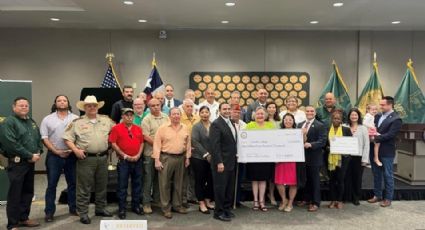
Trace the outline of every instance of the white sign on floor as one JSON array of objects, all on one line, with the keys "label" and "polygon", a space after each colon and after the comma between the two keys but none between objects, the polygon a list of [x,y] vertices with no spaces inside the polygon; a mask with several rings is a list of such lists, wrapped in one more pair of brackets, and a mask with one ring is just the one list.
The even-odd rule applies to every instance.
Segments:
[{"label": "white sign on floor", "polygon": [[147,230],[147,220],[101,220],[100,225],[100,230]]}]

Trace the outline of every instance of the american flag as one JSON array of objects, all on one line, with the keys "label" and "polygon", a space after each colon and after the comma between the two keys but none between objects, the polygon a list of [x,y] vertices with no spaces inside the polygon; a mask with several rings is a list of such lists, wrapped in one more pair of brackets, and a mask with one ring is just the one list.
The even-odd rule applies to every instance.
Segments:
[{"label": "american flag", "polygon": [[118,84],[112,70],[112,68],[110,64],[108,64],[108,68],[102,83],[101,84],[101,88],[119,88]]}]

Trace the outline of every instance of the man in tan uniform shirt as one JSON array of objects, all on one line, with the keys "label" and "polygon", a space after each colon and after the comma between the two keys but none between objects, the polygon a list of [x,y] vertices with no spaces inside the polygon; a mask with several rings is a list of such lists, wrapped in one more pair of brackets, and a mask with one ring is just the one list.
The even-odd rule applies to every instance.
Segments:
[{"label": "man in tan uniform shirt", "polygon": [[80,222],[84,224],[90,224],[91,220],[88,216],[88,209],[91,191],[95,188],[95,202],[96,206],[95,211],[96,216],[112,217],[112,214],[105,210],[106,204],[108,172],[107,168],[108,164],[107,160],[108,150],[108,136],[111,129],[115,124],[108,116],[98,114],[98,110],[104,105],[104,101],[98,102],[95,96],[87,96],[84,101],[79,101],[76,106],[81,110],[85,111],[85,115],[73,121],[66,129],[63,137],[65,142],[78,158],[77,162],[76,195],[77,210],[80,216]]},{"label": "man in tan uniform shirt", "polygon": [[143,119],[141,127],[142,127],[145,142],[144,146],[143,157],[143,199],[143,209],[144,213],[148,214],[152,213],[151,204],[152,200],[155,203],[159,204],[160,200],[159,188],[158,181],[158,174],[154,167],[154,161],[151,157],[153,150],[153,143],[154,137],[159,127],[163,124],[169,122],[168,116],[161,112],[161,104],[159,100],[155,99],[151,99],[149,102],[150,113]]}]

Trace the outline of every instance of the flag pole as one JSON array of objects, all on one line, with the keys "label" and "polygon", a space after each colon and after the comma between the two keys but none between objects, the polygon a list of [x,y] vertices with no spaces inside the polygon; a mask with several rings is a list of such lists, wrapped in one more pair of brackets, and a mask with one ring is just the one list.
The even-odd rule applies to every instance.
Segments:
[{"label": "flag pole", "polygon": [[119,90],[122,90],[119,80],[119,79],[116,73],[113,65],[112,60],[114,58],[114,54],[110,52],[108,52],[105,58],[109,61],[107,61],[108,63],[111,67],[112,72],[115,79],[117,83],[119,88],[121,89]]},{"label": "flag pole", "polygon": [[416,83],[419,87],[418,79],[417,81],[416,75],[414,71],[413,65],[413,61],[409,58],[408,63],[407,61],[407,66],[411,72],[414,79]]}]

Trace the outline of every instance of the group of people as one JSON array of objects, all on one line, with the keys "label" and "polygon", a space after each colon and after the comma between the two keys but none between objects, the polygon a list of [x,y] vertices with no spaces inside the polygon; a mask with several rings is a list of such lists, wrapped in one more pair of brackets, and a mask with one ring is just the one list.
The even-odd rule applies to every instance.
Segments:
[{"label": "group of people", "polygon": [[[200,213],[209,214],[213,209],[215,220],[228,221],[235,217],[232,207],[240,202],[241,181],[248,180],[252,183],[253,210],[268,211],[265,201],[266,191],[272,204],[277,205],[274,194],[276,187],[281,199],[278,209],[287,212],[292,211],[298,190],[302,189],[298,206],[308,205],[308,212],[318,211],[321,202],[320,175],[329,177],[330,199],[329,208],[343,209],[343,201],[348,199],[358,206],[360,198],[363,167],[370,162],[374,178],[374,196],[367,202],[374,203],[379,202],[383,208],[391,205],[394,183],[392,167],[395,154],[395,137],[401,127],[401,119],[393,109],[394,101],[393,97],[383,97],[380,104],[381,113],[377,115],[378,105],[369,105],[365,123],[361,113],[356,107],[347,112],[339,108],[332,93],[326,94],[324,106],[318,108],[308,105],[304,111],[299,109],[297,98],[292,96],[285,98],[286,110],[279,113],[277,105],[269,98],[266,89],[258,89],[257,100],[248,106],[246,110],[239,105],[240,93],[235,91],[228,102],[217,103],[214,90],[208,88],[204,93],[205,100],[197,106],[193,90],[186,89],[183,102],[174,98],[174,87],[168,83],[163,91],[156,92],[148,102],[143,92],[133,99],[134,89],[128,85],[123,87],[123,99],[113,104],[110,117],[97,112],[106,103],[90,95],[75,105],[85,114],[80,117],[72,113],[71,103],[66,95],[58,95],[54,100],[51,113],[42,120],[40,127],[28,115],[30,106],[27,98],[17,97],[12,106],[13,114],[5,119],[1,126],[0,145],[3,154],[9,159],[8,174],[10,183],[7,205],[8,229],[16,229],[20,226],[38,226],[39,222],[29,219],[31,202],[34,192],[34,166],[43,152],[43,144],[47,148],[46,167],[48,184],[45,195],[45,222],[54,222],[57,181],[63,171],[67,183],[69,214],[80,217],[80,223],[91,224],[88,211],[91,192],[95,192],[95,216],[109,217],[113,214],[106,209],[106,202],[108,178],[108,155],[114,151],[118,159],[117,167],[118,181],[116,190],[118,199],[118,218],[126,219],[128,184],[131,180],[131,211],[139,215],[152,213],[152,205],[160,205],[164,217],[172,219],[172,212],[186,214],[189,201],[197,200]],[[291,129],[302,129],[304,141],[305,162],[238,163],[237,158],[238,133],[242,130]],[[356,136],[361,154],[353,156],[330,152],[329,141],[338,136]],[[382,179],[385,183],[385,194],[382,194]]]}]

